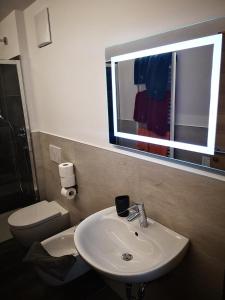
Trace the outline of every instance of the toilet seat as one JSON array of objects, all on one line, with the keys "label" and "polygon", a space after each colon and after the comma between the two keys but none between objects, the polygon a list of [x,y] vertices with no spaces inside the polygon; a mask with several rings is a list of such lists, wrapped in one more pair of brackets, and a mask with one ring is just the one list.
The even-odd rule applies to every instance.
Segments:
[{"label": "toilet seat", "polygon": [[57,217],[61,215],[62,214],[62,210],[64,210],[58,203],[54,201],[50,202],[44,200],[42,201],[34,204],[21,209],[20,209],[9,216],[8,220],[8,224],[19,229],[32,227],[37,225],[41,223],[44,223],[49,220]]}]

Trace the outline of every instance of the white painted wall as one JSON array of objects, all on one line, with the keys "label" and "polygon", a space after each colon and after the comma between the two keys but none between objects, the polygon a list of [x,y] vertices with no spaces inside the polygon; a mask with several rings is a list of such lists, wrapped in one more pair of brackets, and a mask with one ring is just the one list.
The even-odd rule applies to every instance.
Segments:
[{"label": "white painted wall", "polygon": [[32,80],[30,62],[28,50],[28,46],[27,42],[25,25],[23,12],[16,10],[15,12],[17,28],[18,35],[19,51],[22,70],[24,82],[24,89],[26,100],[27,108],[29,112],[29,120],[30,126],[33,130],[37,128],[38,127],[37,123],[36,110],[37,112],[36,105],[35,96],[33,90],[33,84]]},{"label": "white painted wall", "polygon": [[4,19],[0,22],[0,38],[2,38],[6,36],[8,40],[8,45],[4,45],[3,43],[0,43],[0,59],[9,59],[16,56],[20,54],[19,48],[18,35],[17,31],[16,18],[15,11],[11,13]]},{"label": "white painted wall", "polygon": [[[173,0],[169,1],[159,0],[97,0],[93,1],[81,0],[38,0],[25,10],[25,18],[34,88],[38,126],[39,130],[95,145],[110,148],[108,141],[107,107],[106,86],[104,62],[104,51],[106,47],[138,39],[162,32],[171,30],[225,15],[225,0]],[[49,7],[53,43],[41,49],[37,47],[34,24],[34,15],[45,6]]]},{"label": "white painted wall", "polygon": [[17,56],[20,56],[22,70],[24,82],[24,90],[26,98],[27,107],[29,112],[29,116],[30,122],[32,129],[36,129],[37,127],[36,108],[36,104],[34,94],[32,90],[32,78],[30,68],[30,62],[27,43],[25,26],[24,21],[24,15],[22,11],[15,10],[11,13],[4,19],[0,23],[0,38],[6,36],[8,40],[7,46],[0,42],[0,59],[6,60],[11,59]]}]

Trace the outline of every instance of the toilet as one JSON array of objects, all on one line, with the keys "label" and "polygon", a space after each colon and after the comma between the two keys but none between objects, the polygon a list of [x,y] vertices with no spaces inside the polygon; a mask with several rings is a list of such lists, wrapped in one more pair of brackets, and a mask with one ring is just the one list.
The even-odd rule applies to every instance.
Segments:
[{"label": "toilet", "polygon": [[42,280],[47,284],[51,286],[57,286],[65,284],[79,277],[84,274],[90,270],[90,266],[85,262],[79,254],[74,243],[74,233],[76,229],[76,225],[70,228],[42,241],[41,244],[50,255],[54,257],[58,257],[66,255],[73,255],[76,259],[74,266],[72,266],[63,282],[61,281],[37,267],[36,270]]},{"label": "toilet", "polygon": [[34,204],[18,210],[9,216],[8,221],[9,228],[12,234],[23,246],[28,247],[35,241],[41,241],[59,232],[64,230],[70,226],[69,212],[61,206],[55,201],[49,202],[45,200]]}]

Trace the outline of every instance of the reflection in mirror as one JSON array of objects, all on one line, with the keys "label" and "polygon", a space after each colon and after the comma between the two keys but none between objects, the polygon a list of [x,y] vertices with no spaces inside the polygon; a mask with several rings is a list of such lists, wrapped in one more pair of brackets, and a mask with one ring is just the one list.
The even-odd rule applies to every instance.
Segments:
[{"label": "reflection in mirror", "polygon": [[[219,80],[222,34],[215,35],[186,41],[127,54],[111,58],[112,78],[112,88],[114,123],[114,132],[115,136],[134,140],[143,143],[149,142],[163,147],[165,152],[165,146],[205,153],[214,153],[215,141],[215,136],[216,114],[218,102]],[[180,125],[201,128],[204,130],[199,130],[199,138],[196,142],[191,136],[185,141],[177,133],[176,126]],[[127,121],[134,122],[135,128],[134,132],[127,132]]]},{"label": "reflection in mirror", "polygon": [[[222,52],[222,64],[220,73],[220,64],[222,40],[222,34],[214,30],[214,35],[205,37],[206,29],[202,37],[191,41],[208,40],[202,44],[188,47],[180,47],[181,43],[190,41],[190,33],[187,41],[182,37],[181,41],[174,39],[176,43],[169,44],[170,48],[164,49],[169,45],[164,45],[157,36],[153,37],[154,43],[149,37],[144,47],[139,48],[148,50],[140,50],[135,46],[135,42],[128,44],[127,48],[122,46],[109,48],[110,56],[106,54],[106,65],[109,119],[109,128],[110,142],[117,145],[126,147],[178,161],[193,163],[197,165],[219,170],[225,170],[225,100],[220,86],[220,94],[219,98],[219,77],[221,85],[224,85],[224,52]],[[212,37],[219,40],[217,46],[215,41],[209,41]],[[170,32],[164,34],[169,41]],[[136,52],[128,52],[130,46]],[[150,41],[150,49],[145,46]],[[173,39],[176,34],[171,34]],[[164,51],[158,51],[160,47]],[[172,49],[175,45],[177,49]],[[212,34],[213,30],[208,32]]]},{"label": "reflection in mirror", "polygon": [[[207,145],[207,139],[210,101],[210,86],[212,63],[212,56],[213,48],[211,45],[171,53],[145,57],[126,61],[118,62],[116,74],[118,106],[118,117],[117,122],[118,130],[122,132],[137,134],[141,135],[145,133],[149,136],[164,138],[192,144]],[[185,135],[186,127],[191,127],[198,131],[196,135],[198,139],[191,135]]]}]

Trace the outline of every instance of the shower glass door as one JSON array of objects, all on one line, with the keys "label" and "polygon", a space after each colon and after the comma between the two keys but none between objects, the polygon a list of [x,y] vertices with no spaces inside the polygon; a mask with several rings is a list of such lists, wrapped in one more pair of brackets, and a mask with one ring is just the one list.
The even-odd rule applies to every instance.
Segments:
[{"label": "shower glass door", "polygon": [[1,213],[29,205],[35,202],[34,179],[34,168],[32,169],[33,160],[32,159],[32,152],[29,133],[29,126],[27,116],[20,65],[19,61],[4,61],[0,60],[0,213]]}]

